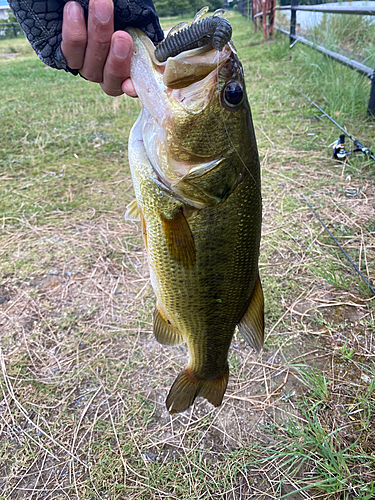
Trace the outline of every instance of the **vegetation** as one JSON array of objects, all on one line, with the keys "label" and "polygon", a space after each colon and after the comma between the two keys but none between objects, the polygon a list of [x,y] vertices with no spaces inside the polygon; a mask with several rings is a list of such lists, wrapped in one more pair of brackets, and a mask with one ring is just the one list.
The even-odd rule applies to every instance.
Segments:
[{"label": "vegetation", "polygon": [[[152,336],[151,320],[154,304],[140,228],[124,220],[125,206],[134,198],[127,158],[127,138],[141,106],[136,99],[107,97],[98,86],[66,73],[46,68],[34,55],[25,40],[0,41],[0,54],[16,53],[15,57],[0,57],[1,92],[0,205],[0,499],[171,499],[175,500],[268,498],[369,500],[375,497],[375,339],[374,298],[306,205],[303,194],[369,280],[375,280],[374,163],[361,156],[344,163],[332,160],[329,144],[338,139],[339,131],[293,89],[300,88],[373,151],[375,123],[366,119],[369,80],[299,44],[290,52],[287,37],[280,35],[266,42],[247,19],[232,11],[227,15],[233,26],[235,44],[244,67],[262,165],[264,218],[260,265],[266,303],[266,343],[258,356],[236,334],[230,353],[230,382],[222,406],[216,409],[200,399],[188,413],[170,416],[165,409],[165,398],[173,380],[186,362],[186,347],[162,347]],[[164,30],[183,19],[163,20]]]},{"label": "vegetation", "polygon": [[[297,11],[297,34],[300,34],[319,45],[322,45],[329,49],[360,62],[371,68],[375,67],[375,47],[373,41],[375,38],[375,24],[373,16],[337,14],[312,14],[312,16],[321,15],[321,20],[312,26],[303,28],[298,26],[298,16],[307,15]],[[284,13],[277,12],[276,16],[279,24],[289,29],[290,22]]]},{"label": "vegetation", "polygon": [[[196,0],[156,0],[154,2],[158,15],[162,17],[169,16],[176,16],[178,15],[183,16],[189,14],[193,14],[193,15],[201,9],[203,5],[201,2]],[[209,6],[211,12],[217,9],[222,8],[223,4],[222,0],[210,0],[203,4]]]},{"label": "vegetation", "polygon": [[0,39],[6,39],[15,38],[19,37],[24,38],[24,34],[17,21],[13,13],[9,10],[8,17],[4,19],[0,19]]},{"label": "vegetation", "polygon": [[374,19],[369,16],[341,15],[330,15],[324,14],[321,22],[315,27],[311,31],[312,36],[320,43],[324,41],[324,44],[331,49],[349,56],[362,62],[371,68],[375,66],[375,48],[373,42],[375,38],[375,26]]}]

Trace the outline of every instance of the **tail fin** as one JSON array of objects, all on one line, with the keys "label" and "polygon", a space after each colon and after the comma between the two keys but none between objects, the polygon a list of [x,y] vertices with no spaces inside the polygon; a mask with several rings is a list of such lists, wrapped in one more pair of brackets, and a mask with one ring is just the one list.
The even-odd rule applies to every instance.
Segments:
[{"label": "tail fin", "polygon": [[166,401],[166,407],[171,414],[184,411],[192,405],[196,397],[203,397],[216,407],[221,404],[228,383],[229,371],[228,364],[223,375],[215,379],[200,379],[193,373],[191,369],[187,368],[178,375],[171,388]]}]

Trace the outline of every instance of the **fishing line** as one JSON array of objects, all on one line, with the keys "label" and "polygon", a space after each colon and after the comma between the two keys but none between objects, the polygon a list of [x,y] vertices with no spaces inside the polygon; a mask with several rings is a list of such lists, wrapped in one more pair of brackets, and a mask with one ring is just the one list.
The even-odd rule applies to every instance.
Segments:
[{"label": "fishing line", "polygon": [[[221,113],[219,113],[220,119],[230,143],[235,153],[249,174],[253,181],[258,191],[261,198],[262,198],[261,191],[261,189],[258,184],[256,180],[248,167],[237,150],[230,136],[224,119],[222,118]],[[217,59],[217,84],[216,82],[217,91],[220,95],[219,76],[219,59]],[[231,49],[233,53],[232,45]],[[218,121],[216,117],[214,118]],[[254,136],[255,138],[255,134],[254,132]],[[258,152],[258,156],[259,158],[259,154]]]},{"label": "fishing line", "polygon": [[[318,105],[305,94],[291,84],[289,84],[295,91],[301,95],[320,111],[325,116],[345,134],[348,138],[352,140],[355,146],[354,150],[350,152],[346,151],[344,145],[344,136],[341,135],[334,148],[334,156],[339,159],[343,159],[354,152],[358,151],[368,156],[375,161],[375,155],[366,147],[349,133],[340,125]],[[357,273],[367,285],[374,296],[375,296],[375,290],[343,248],[327,227],[320,217],[317,212],[307,200],[302,192],[301,194],[302,198],[328,233],[338,247],[343,253]]]},{"label": "fishing line", "polygon": [[307,200],[303,194],[301,192],[301,196],[310,209],[311,209],[315,216],[319,221],[334,241],[336,244],[346,257],[355,270],[369,288],[370,290],[373,294],[375,297],[375,291],[368,280],[364,276],[356,265],[343,248],[327,227],[320,217],[316,211],[312,206]]}]

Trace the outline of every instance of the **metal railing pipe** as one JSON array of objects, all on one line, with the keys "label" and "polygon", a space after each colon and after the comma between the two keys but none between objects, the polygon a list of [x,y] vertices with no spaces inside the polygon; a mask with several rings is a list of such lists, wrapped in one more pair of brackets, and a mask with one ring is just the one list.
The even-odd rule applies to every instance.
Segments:
[{"label": "metal railing pipe", "polygon": [[293,5],[293,3],[288,6],[277,6],[275,10],[294,10],[314,12],[340,14],[364,15],[375,16],[375,8],[371,7],[363,6],[354,7],[350,6],[342,6],[337,3],[337,7],[328,6],[320,5]]},{"label": "metal railing pipe", "polygon": [[314,43],[301,36],[293,34],[281,28],[276,27],[277,30],[285,34],[290,36],[292,39],[292,43],[296,40],[309,46],[313,48],[335,60],[349,67],[370,78],[372,78],[375,70],[359,62],[337,53],[326,48],[322,46],[314,44]]}]

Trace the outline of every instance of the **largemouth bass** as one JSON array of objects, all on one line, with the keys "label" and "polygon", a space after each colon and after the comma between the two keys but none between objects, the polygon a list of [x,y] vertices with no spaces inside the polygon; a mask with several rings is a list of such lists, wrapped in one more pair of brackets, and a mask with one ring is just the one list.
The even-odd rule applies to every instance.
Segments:
[{"label": "largemouth bass", "polygon": [[185,411],[199,395],[215,406],[220,406],[228,383],[228,352],[236,326],[249,344],[257,350],[262,349],[264,333],[264,315],[263,294],[258,271],[258,261],[261,227],[261,198],[259,161],[250,108],[246,94],[243,70],[232,43],[227,43],[221,51],[206,47],[185,51],[161,63],[155,58],[155,46],[140,30],[129,29],[135,43],[131,66],[131,77],[143,107],[129,137],[129,159],[136,198],[127,208],[126,219],[140,220],[150,268],[151,283],[157,299],[153,320],[153,328],[156,339],[165,346],[187,342],[189,354],[188,366],[180,373],[170,389],[165,405],[170,413]]}]

